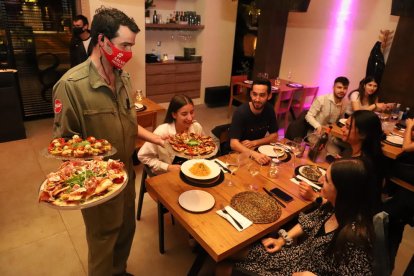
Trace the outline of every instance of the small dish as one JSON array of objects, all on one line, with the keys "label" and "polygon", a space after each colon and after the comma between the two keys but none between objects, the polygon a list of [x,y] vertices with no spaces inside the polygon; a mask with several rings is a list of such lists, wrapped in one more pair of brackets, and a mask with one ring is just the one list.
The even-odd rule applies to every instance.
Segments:
[{"label": "small dish", "polygon": [[188,211],[198,213],[207,211],[214,207],[215,201],[214,197],[209,193],[202,190],[190,190],[185,192],[184,192],[179,196],[178,201],[181,207]]}]

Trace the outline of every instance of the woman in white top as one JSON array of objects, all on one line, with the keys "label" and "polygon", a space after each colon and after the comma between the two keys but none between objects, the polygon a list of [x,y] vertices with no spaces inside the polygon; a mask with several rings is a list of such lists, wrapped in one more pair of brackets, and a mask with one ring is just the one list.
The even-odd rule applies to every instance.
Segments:
[{"label": "woman in white top", "polygon": [[378,102],[378,84],[374,77],[368,76],[361,81],[358,89],[351,91],[348,96],[349,100],[349,104],[346,111],[347,114],[350,115],[355,111],[359,110],[363,110],[378,111],[380,112],[391,108],[393,104],[382,103]]},{"label": "woman in white top", "polygon": [[[189,133],[202,134],[202,126],[194,120],[195,115],[194,112],[194,105],[191,99],[184,95],[175,95],[171,100],[165,118],[164,123],[159,126],[155,129],[154,133],[162,137],[166,137],[180,133],[187,132]],[[163,147],[150,143],[146,142],[138,152],[138,158],[143,164],[148,165],[153,173],[158,174],[164,173],[168,171],[179,171],[181,166],[173,163],[175,156],[174,152],[170,151]]]}]

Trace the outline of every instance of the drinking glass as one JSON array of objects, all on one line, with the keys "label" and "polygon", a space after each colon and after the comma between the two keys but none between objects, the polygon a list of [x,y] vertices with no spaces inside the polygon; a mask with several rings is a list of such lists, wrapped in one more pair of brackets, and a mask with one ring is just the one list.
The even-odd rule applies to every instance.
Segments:
[{"label": "drinking glass", "polygon": [[143,95],[142,90],[136,90],[136,97],[135,99],[137,103],[140,103],[142,101],[143,97]]},{"label": "drinking glass", "polygon": [[295,142],[297,146],[296,149],[297,151],[296,156],[300,158],[302,157],[305,150],[306,144],[302,138],[300,137],[295,137],[294,139],[294,143]]},{"label": "drinking glass", "polygon": [[278,76],[275,80],[275,83],[274,84],[277,89],[279,89],[281,82],[280,78]]},{"label": "drinking glass", "polygon": [[247,153],[230,152],[226,157],[226,161],[227,165],[228,168],[231,172],[229,180],[227,184],[229,186],[233,186],[233,176],[238,169],[246,164],[249,159],[249,157],[248,153]]}]

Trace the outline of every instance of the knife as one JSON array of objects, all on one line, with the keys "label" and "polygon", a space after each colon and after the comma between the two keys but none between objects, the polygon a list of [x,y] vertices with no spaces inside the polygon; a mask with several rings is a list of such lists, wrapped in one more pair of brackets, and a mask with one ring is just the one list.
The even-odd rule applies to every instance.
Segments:
[{"label": "knife", "polygon": [[278,203],[284,208],[286,208],[286,206],[275,196],[277,195],[275,195],[269,191],[265,188],[263,186],[263,190],[270,196]]},{"label": "knife", "polygon": [[300,175],[298,175],[295,177],[305,182],[311,186],[319,191],[321,190],[321,187],[315,184],[309,180],[304,177]]},{"label": "knife", "polygon": [[232,171],[226,167],[216,160],[213,161],[217,164],[227,172],[231,174],[232,174]]}]

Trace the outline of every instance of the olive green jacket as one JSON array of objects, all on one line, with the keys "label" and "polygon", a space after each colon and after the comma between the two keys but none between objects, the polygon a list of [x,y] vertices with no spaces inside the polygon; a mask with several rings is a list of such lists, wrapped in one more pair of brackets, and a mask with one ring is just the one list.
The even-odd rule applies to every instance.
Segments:
[{"label": "olive green jacket", "polygon": [[85,139],[87,136],[94,136],[99,139],[106,139],[117,149],[117,153],[110,158],[114,159],[119,159],[131,168],[132,158],[135,148],[135,142],[137,134],[137,127],[136,114],[132,94],[129,74],[121,71],[115,70],[116,82],[116,92],[114,93],[105,82],[90,59],[69,70],[56,84],[53,89],[53,99],[55,115],[54,124],[54,137],[62,137],[69,138],[76,134]]}]

